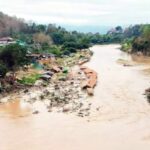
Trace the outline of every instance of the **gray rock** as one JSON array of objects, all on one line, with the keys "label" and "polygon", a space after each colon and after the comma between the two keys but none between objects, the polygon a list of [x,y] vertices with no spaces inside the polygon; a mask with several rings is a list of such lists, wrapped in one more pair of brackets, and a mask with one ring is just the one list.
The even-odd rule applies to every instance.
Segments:
[{"label": "gray rock", "polygon": [[70,104],[66,105],[63,107],[63,112],[68,112],[72,110],[72,105]]},{"label": "gray rock", "polygon": [[43,74],[40,78],[46,81],[47,81],[52,78],[51,77],[50,75]]},{"label": "gray rock", "polygon": [[33,114],[38,114],[40,112],[37,110],[32,113]]},{"label": "gray rock", "polygon": [[26,89],[22,92],[27,93],[30,91],[27,89]]},{"label": "gray rock", "polygon": [[54,75],[54,73],[50,71],[47,71],[42,74],[52,76]]}]

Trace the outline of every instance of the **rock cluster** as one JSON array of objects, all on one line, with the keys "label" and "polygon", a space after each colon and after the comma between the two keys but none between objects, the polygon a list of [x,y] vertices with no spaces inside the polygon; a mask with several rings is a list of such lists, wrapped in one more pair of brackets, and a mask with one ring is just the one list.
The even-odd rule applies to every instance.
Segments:
[{"label": "rock cluster", "polygon": [[83,81],[82,84],[82,88],[83,88],[87,89],[87,93],[90,95],[93,95],[94,94],[94,90],[93,90],[97,83],[97,73],[93,70],[87,67],[82,66],[82,67],[79,68],[85,73],[85,74],[87,78],[87,80]]},{"label": "rock cluster", "polygon": [[[57,112],[71,113],[75,113],[76,115],[82,117],[91,115],[90,114],[90,109],[91,105],[87,99],[87,95],[85,91],[83,90],[82,90],[81,86],[80,86],[83,79],[85,79],[85,76],[83,72],[77,71],[77,73],[74,73],[74,76],[72,72],[70,77],[70,75],[67,76],[65,81],[60,79],[56,80],[51,80],[47,87],[45,87],[41,88],[41,82],[42,81],[37,81],[40,85],[38,91],[35,87],[31,90],[30,91],[24,90],[24,97],[22,92],[21,94],[23,100],[30,103],[34,104],[34,102],[39,101],[43,101],[46,106],[48,112],[56,111]],[[36,85],[38,85],[37,82]]]},{"label": "rock cluster", "polygon": [[[35,103],[39,101],[44,103],[46,107],[48,112],[52,112],[52,111],[68,113],[74,113],[78,116],[82,117],[89,116],[90,114],[91,104],[87,98],[87,93],[83,89],[85,88],[89,95],[93,95],[93,88],[95,87],[97,80],[97,73],[94,71],[86,67],[79,66],[75,66],[75,64],[80,64],[80,65],[88,61],[90,61],[89,60],[91,56],[90,51],[83,51],[83,56],[79,55],[76,59],[64,59],[65,64],[67,64],[65,67],[60,67],[64,65],[63,64],[63,63],[52,65],[50,69],[44,69],[41,74],[41,77],[36,81],[32,87],[28,88],[24,87],[24,89],[19,91],[15,94],[18,97],[23,101],[30,103],[34,105]],[[9,101],[9,100],[8,96],[4,99],[0,100],[5,102]],[[40,112],[38,109],[33,111],[33,114],[37,114]],[[69,66],[68,64],[73,64]]]}]

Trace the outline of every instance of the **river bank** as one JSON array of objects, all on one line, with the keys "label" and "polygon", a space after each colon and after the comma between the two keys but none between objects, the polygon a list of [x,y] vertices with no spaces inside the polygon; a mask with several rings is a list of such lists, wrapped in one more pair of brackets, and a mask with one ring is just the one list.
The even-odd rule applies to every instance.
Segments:
[{"label": "river bank", "polygon": [[[92,149],[97,150],[101,149],[110,150],[114,149],[117,150],[130,150],[134,149],[139,150],[149,150],[150,144],[150,106],[144,94],[144,90],[148,88],[150,83],[149,84],[150,76],[144,70],[149,67],[149,64],[138,63],[129,55],[120,51],[120,45],[106,45],[100,46],[98,45],[91,48],[94,54],[90,61],[84,65],[95,70],[98,74],[98,82],[95,88],[93,97],[86,98],[87,104],[90,104],[90,115],[86,117],[79,117],[71,113],[60,113],[53,111],[50,114],[43,103],[35,103],[35,111],[37,107],[40,113],[37,115],[32,114],[30,107],[23,103],[23,104],[18,103],[10,106],[8,104],[4,107],[0,109],[0,130],[1,134],[0,139],[0,147],[5,150],[39,150],[43,149],[46,150],[52,149],[59,150],[63,149],[68,150],[79,150],[83,149],[90,150]],[[135,65],[129,67],[122,64],[118,63],[120,59],[130,63],[132,61]]]},{"label": "river bank", "polygon": [[[14,80],[17,79],[25,81],[21,83],[29,83],[30,80],[33,81],[28,77],[33,76],[36,72],[36,76],[38,75],[42,76],[36,80],[34,84],[25,85],[21,84],[22,89],[15,89],[15,85],[10,93],[5,92],[0,99],[1,106],[4,103],[9,103],[13,105],[20,99],[20,103],[29,103],[34,107],[36,103],[43,103],[49,113],[52,112],[56,112],[73,113],[81,117],[90,116],[90,109],[91,103],[86,100],[89,95],[94,95],[94,87],[96,86],[97,78],[96,72],[86,67],[81,66],[90,60],[92,56],[92,52],[89,50],[83,50],[75,54],[69,57],[61,58],[54,59],[53,61],[45,60],[38,60],[46,65],[47,65],[46,69],[42,69],[38,70],[30,66],[25,70],[19,70],[15,72],[16,76]],[[33,109],[32,113],[35,114],[41,113],[40,112],[37,107],[36,109]],[[88,83],[82,87],[83,83]],[[14,83],[18,82],[16,80]]]}]

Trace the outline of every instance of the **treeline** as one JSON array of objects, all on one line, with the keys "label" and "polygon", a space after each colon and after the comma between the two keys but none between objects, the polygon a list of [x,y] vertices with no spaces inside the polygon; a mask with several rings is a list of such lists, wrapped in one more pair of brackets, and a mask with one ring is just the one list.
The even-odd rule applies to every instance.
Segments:
[{"label": "treeline", "polygon": [[2,13],[1,11],[0,14],[0,37],[8,36],[12,36],[14,32],[15,33],[16,33],[24,31],[27,29],[27,25],[23,19],[19,19],[15,17],[11,17],[7,15]]},{"label": "treeline", "polygon": [[46,25],[41,24],[37,24],[33,22],[26,22],[22,19],[19,19],[15,17],[11,17],[0,12],[0,37],[9,36],[10,36],[15,39],[19,39],[21,41],[25,42],[28,50],[29,51],[33,53],[52,53],[56,55],[57,56],[68,55],[77,51],[77,50],[89,48],[91,46],[95,44],[118,43],[122,43],[122,49],[126,51],[136,52],[138,51],[143,53],[147,55],[149,55],[150,43],[150,25],[138,25],[130,26],[124,29],[120,26],[118,26],[108,31],[105,35],[101,35],[100,33],[82,33],[75,31],[68,32],[65,28],[52,24]]},{"label": "treeline", "polygon": [[129,28],[128,29],[129,32],[126,33],[128,33],[126,37],[124,39],[122,43],[122,50],[132,53],[141,53],[145,55],[150,56],[150,25],[148,24],[144,24],[146,25],[136,25]]},{"label": "treeline", "polygon": [[104,35],[102,35],[99,33],[94,34],[92,33],[82,33],[75,31],[68,32],[66,29],[59,26],[57,26],[53,24],[45,25],[41,24],[37,24],[33,22],[29,22],[27,23],[22,19],[18,19],[15,17],[10,17],[6,15],[1,12],[0,15],[0,37],[9,36],[10,36],[15,39],[19,39],[21,41],[25,42],[29,51],[33,53],[52,53],[58,56],[64,55],[68,55],[77,51],[77,50],[89,48],[91,45],[95,44],[114,43],[118,43],[122,41],[122,33],[123,31],[121,27],[116,27],[115,30]]},{"label": "treeline", "polygon": [[53,24],[45,25],[41,24],[37,24],[33,22],[26,22],[22,19],[19,19],[15,17],[11,17],[0,12],[0,38],[3,37],[10,36],[16,40],[20,41],[26,44],[20,45],[17,44],[0,47],[0,76],[4,76],[8,70],[13,70],[20,66],[25,64],[29,62],[26,57],[26,53],[50,53],[55,54],[56,57],[62,57],[65,55],[69,55],[76,52],[77,50],[86,49],[95,44],[122,43],[122,50],[129,52],[134,53],[140,52],[146,55],[150,55],[150,24],[142,25],[138,25],[130,26],[124,29],[120,25],[108,31],[104,36],[99,33],[82,33],[75,31],[68,31],[64,28]]}]

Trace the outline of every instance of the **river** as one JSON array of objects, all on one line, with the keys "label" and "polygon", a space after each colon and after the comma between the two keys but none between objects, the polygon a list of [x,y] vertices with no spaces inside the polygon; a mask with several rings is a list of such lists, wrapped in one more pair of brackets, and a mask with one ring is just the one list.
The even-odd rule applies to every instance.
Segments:
[{"label": "river", "polygon": [[[18,101],[13,102],[10,104],[0,105],[0,150],[101,150],[99,149],[108,150],[150,150],[150,105],[143,94],[146,88],[150,87],[150,75],[147,71],[150,67],[150,59],[145,57],[140,58],[135,56],[131,56],[119,50],[120,45],[101,45],[103,46],[96,45],[91,48],[94,54],[90,62],[85,65],[95,70],[98,74],[98,83],[95,89],[95,95],[89,98],[92,104],[91,113],[90,117],[84,118],[77,117],[72,114],[54,113],[49,113],[40,105],[41,112],[37,115],[33,115],[30,111],[30,105],[21,103]],[[131,66],[125,66],[117,61],[122,60],[132,64]]]}]

